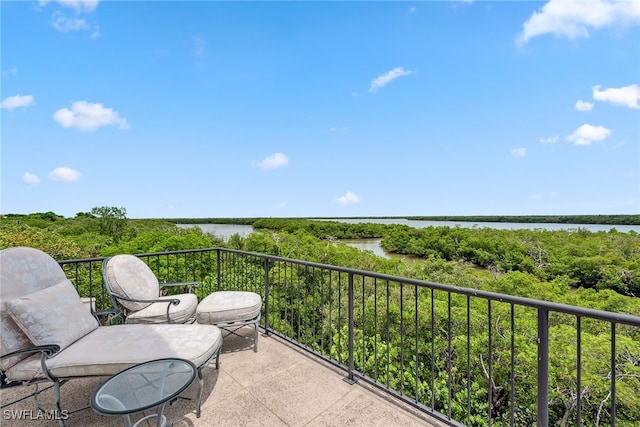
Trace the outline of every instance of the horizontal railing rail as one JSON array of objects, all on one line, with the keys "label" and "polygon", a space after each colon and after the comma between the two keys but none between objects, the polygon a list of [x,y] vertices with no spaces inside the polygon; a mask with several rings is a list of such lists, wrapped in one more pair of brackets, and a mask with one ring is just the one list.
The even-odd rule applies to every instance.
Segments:
[{"label": "horizontal railing rail", "polygon": [[[162,281],[197,281],[199,299],[217,290],[248,290],[260,293],[263,298],[262,325],[266,334],[274,334],[343,369],[348,382],[364,381],[449,425],[567,425],[633,425],[640,422],[640,406],[637,402],[640,379],[640,317],[466,288],[337,266],[222,248],[139,254]],[[103,258],[59,261],[83,297],[95,298],[97,310],[109,310],[110,302],[102,285],[101,270]]]}]

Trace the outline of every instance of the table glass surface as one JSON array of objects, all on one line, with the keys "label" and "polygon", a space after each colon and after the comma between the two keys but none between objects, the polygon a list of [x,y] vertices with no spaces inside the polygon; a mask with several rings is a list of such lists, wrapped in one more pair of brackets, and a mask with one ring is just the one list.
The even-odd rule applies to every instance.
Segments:
[{"label": "table glass surface", "polygon": [[91,402],[92,406],[101,413],[112,414],[126,414],[145,410],[159,405],[176,397],[186,389],[195,380],[196,370],[195,365],[188,361],[180,359],[161,359],[134,366],[115,375],[100,386],[93,395]]}]

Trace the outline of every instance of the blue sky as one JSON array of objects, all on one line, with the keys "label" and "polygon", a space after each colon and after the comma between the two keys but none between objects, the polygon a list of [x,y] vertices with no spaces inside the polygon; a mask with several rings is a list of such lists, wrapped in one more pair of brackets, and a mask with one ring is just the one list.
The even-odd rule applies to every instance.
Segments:
[{"label": "blue sky", "polygon": [[583,214],[640,214],[640,0],[460,1],[301,1],[271,2],[63,0],[57,1],[1,1],[1,213],[53,212],[69,217],[97,206],[124,207],[131,218],[168,217],[253,217]]}]

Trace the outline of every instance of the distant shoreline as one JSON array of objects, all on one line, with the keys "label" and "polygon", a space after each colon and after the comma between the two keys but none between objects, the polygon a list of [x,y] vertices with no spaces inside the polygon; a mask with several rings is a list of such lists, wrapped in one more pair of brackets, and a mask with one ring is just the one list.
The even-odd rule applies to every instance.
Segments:
[{"label": "distant shoreline", "polygon": [[[382,219],[401,219],[427,221],[450,221],[473,222],[518,223],[576,224],[603,225],[640,225],[640,214],[636,215],[537,215],[515,216],[499,215],[477,216],[362,216],[340,217],[282,217],[278,219],[313,220],[333,220]],[[200,224],[241,224],[250,225],[257,220],[265,217],[241,218],[230,218],[161,218],[164,220],[175,223]]]}]

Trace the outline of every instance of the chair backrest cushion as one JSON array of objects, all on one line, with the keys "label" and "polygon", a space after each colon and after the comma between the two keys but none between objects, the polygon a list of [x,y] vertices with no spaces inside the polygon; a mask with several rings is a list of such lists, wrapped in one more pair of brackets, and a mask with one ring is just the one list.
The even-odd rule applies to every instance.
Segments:
[{"label": "chair backrest cushion", "polygon": [[[0,251],[0,354],[2,355],[33,346],[33,344],[29,338],[18,326],[11,317],[7,308],[7,301],[50,287],[66,280],[66,275],[56,260],[44,252],[37,249],[25,247],[14,247]],[[29,355],[27,355],[5,359],[0,362],[0,368],[4,371]]]},{"label": "chair backrest cushion", "polygon": [[[129,298],[147,300],[154,299],[158,299],[160,292],[159,282],[154,274],[144,261],[133,255],[125,254],[121,254],[112,257],[106,260],[103,273],[105,284],[109,287],[112,292]],[[150,303],[141,303],[122,300],[118,301],[129,310],[134,311],[138,311],[150,305]]]},{"label": "chair backrest cushion", "polygon": [[11,299],[6,302],[9,313],[14,321],[29,338],[34,345],[58,344],[62,351],[71,344],[99,327],[97,320],[84,305],[72,283],[66,279],[58,284],[23,296]]}]

